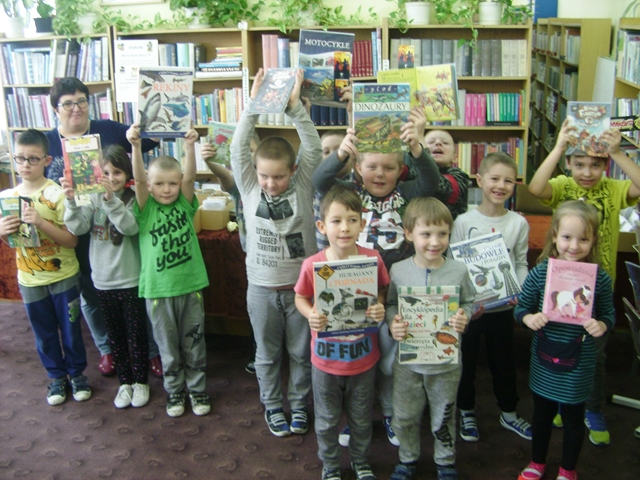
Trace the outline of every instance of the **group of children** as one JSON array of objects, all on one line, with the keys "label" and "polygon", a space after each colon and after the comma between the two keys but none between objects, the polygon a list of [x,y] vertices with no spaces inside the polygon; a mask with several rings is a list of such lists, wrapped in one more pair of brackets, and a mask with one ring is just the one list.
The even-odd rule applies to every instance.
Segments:
[{"label": "group of children", "polygon": [[[226,177],[225,189],[237,189],[236,198],[242,201],[248,285],[247,306],[256,342],[255,369],[268,428],[276,437],[306,433],[309,427],[308,396],[312,390],[316,433],[323,480],[340,480],[341,443],[347,447],[357,480],[376,479],[369,462],[374,395],[378,389],[387,437],[399,447],[399,459],[390,480],[416,479],[420,447],[420,425],[424,409],[429,408],[438,480],[458,479],[455,466],[456,402],[460,411],[459,435],[468,442],[480,439],[475,413],[475,368],[483,335],[502,426],[532,441],[532,462],[520,473],[520,480],[534,480],[543,477],[552,427],[558,414],[565,426],[562,459],[557,480],[574,480],[586,420],[592,443],[607,444],[601,411],[603,381],[602,359],[607,334],[615,323],[612,295],[619,209],[634,204],[640,193],[640,168],[619,151],[620,133],[612,129],[605,134],[611,156],[632,180],[618,181],[602,177],[606,162],[573,149],[566,153],[572,176],[549,180],[567,146],[572,128],[564,124],[556,146],[531,179],[531,192],[556,209],[539,265],[527,272],[528,223],[504,206],[516,187],[517,165],[506,153],[492,153],[483,159],[476,178],[484,197],[478,208],[465,213],[469,177],[453,165],[456,146],[447,131],[432,130],[424,137],[426,117],[415,107],[401,133],[408,153],[360,153],[354,129],[319,137],[300,96],[301,71],[286,108],[301,139],[298,153],[283,137],[270,137],[252,146],[258,116],[243,111],[230,148],[233,178]],[[205,386],[204,316],[201,291],[209,282],[192,223],[198,204],[194,192],[196,131],[186,134],[184,169],[174,157],[155,158],[145,173],[138,125],[132,125],[126,135],[133,147],[131,162],[123,151],[111,148],[103,156],[105,194],[95,194],[91,206],[76,206],[72,187],[64,179],[61,186],[43,176],[49,160],[44,135],[30,129],[18,138],[15,159],[23,183],[2,195],[21,195],[33,200],[21,219],[37,226],[43,247],[17,249],[20,288],[36,338],[37,351],[52,381],[47,401],[53,406],[64,402],[69,378],[75,400],[90,398],[84,347],[80,333],[75,236],[92,230],[93,278],[107,322],[120,384],[115,403],[117,407],[145,405],[149,398],[146,370],[145,305],[162,357],[168,416],[183,415],[187,393],[194,413],[202,416],[211,410]],[[318,337],[328,320],[313,304],[313,262],[345,259],[355,254],[378,258],[378,301],[365,314],[380,325],[379,332],[335,337]],[[407,325],[398,311],[398,286],[460,285],[460,308],[447,321],[461,336],[461,364],[400,365],[396,356],[397,343],[408,337]],[[449,244],[491,232],[502,232],[522,293],[509,305],[487,311],[473,308],[475,292],[465,265],[447,255]],[[541,312],[548,258],[600,264],[592,318],[582,326],[551,323]],[[535,399],[532,426],[518,415],[513,339],[514,320],[533,331],[530,384]],[[560,372],[541,361],[539,353],[552,347],[577,360],[574,369]],[[286,348],[289,360],[288,402],[291,414],[286,416],[280,371]],[[16,233],[20,220],[9,215],[0,219],[0,237]],[[260,69],[250,92],[253,99],[265,75]],[[348,425],[339,427],[344,409]],[[132,177],[136,183],[135,194],[128,185]],[[203,145],[204,157],[215,152]]]}]

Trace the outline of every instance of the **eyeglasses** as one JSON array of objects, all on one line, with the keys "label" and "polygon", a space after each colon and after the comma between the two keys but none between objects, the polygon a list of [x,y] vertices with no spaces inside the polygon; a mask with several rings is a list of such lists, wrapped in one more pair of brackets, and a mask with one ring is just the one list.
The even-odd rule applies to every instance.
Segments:
[{"label": "eyeglasses", "polygon": [[15,162],[20,165],[24,164],[26,162],[33,166],[37,165],[38,163],[46,157],[36,157],[34,156],[30,157],[26,157],[18,155],[14,155],[13,157]]},{"label": "eyeglasses", "polygon": [[58,104],[58,108],[59,107],[65,108],[63,109],[67,111],[72,111],[76,105],[81,110],[88,106],[88,101],[86,98],[82,98],[77,101],[78,102],[67,101],[61,104]]}]

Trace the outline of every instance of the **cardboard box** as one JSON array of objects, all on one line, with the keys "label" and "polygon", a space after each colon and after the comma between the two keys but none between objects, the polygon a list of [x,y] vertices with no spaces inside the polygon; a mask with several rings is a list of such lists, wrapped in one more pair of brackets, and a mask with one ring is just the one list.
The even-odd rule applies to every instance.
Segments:
[{"label": "cardboard box", "polygon": [[227,224],[230,220],[230,214],[233,207],[233,203],[228,203],[224,210],[204,210],[201,206],[199,209],[202,228],[204,230],[221,230],[227,227]]},{"label": "cardboard box", "polygon": [[619,239],[618,248],[618,252],[628,252],[635,253],[633,246],[638,243],[637,237],[635,232],[620,232]]}]

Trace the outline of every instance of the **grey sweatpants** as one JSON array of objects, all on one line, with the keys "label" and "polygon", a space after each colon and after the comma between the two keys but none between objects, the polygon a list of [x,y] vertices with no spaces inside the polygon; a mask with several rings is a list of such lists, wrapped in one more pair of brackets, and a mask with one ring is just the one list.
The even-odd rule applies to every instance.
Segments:
[{"label": "grey sweatpants", "polygon": [[434,436],[434,460],[437,465],[446,466],[455,464],[455,410],[457,391],[461,373],[461,367],[449,372],[430,375],[419,374],[400,364],[396,361],[393,367],[393,411],[392,426],[400,442],[399,453],[400,462],[405,463],[416,462],[420,455],[420,425],[424,409],[428,401],[430,411],[431,431]]},{"label": "grey sweatpants", "polygon": [[261,401],[267,410],[283,407],[283,397],[281,385],[281,364],[285,346],[290,360],[289,370],[288,399],[292,410],[306,407],[307,399],[311,386],[310,331],[307,319],[299,313],[295,305],[295,293],[293,289],[276,290],[249,284],[247,291],[247,306],[256,344],[255,368],[260,390]]},{"label": "grey sweatpants", "polygon": [[154,336],[160,353],[164,375],[164,388],[170,394],[184,391],[186,386],[189,392],[205,392],[206,377],[205,373],[206,361],[206,352],[204,332],[204,310],[201,291],[196,291],[188,294],[172,297],[153,299],[146,299],[147,312],[152,323]]}]

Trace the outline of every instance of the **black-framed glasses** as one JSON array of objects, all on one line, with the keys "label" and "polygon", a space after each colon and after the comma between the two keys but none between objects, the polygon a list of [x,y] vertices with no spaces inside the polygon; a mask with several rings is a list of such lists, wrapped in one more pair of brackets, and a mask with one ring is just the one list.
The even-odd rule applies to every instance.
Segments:
[{"label": "black-framed glasses", "polygon": [[62,107],[62,108],[67,111],[71,111],[75,108],[73,107],[76,106],[80,109],[85,109],[88,105],[88,101],[86,98],[82,98],[77,101],[78,102],[67,101],[58,105],[58,107]]},{"label": "black-framed glasses", "polygon": [[34,156],[26,157],[19,155],[14,155],[13,158],[16,163],[21,165],[27,162],[31,165],[34,166],[38,164],[41,161],[46,158],[46,156],[42,157],[38,157]]}]

